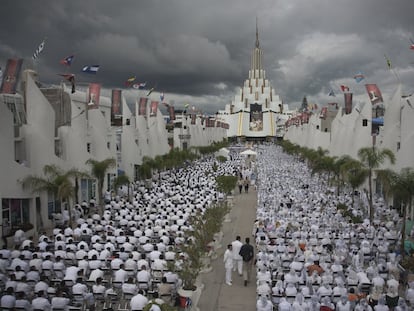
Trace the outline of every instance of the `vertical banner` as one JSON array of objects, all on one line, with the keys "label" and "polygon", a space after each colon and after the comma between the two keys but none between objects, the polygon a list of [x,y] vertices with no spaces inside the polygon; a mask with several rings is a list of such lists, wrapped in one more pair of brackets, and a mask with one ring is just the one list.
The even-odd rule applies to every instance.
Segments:
[{"label": "vertical banner", "polygon": [[99,108],[100,93],[101,85],[97,83],[90,83],[89,85],[88,104],[88,109],[95,109]]},{"label": "vertical banner", "polygon": [[146,116],[147,104],[148,99],[149,98],[141,97],[139,101],[139,108],[138,115]]},{"label": "vertical banner", "polygon": [[6,69],[3,75],[3,79],[0,90],[0,93],[11,94],[15,94],[18,81],[23,62],[23,59],[8,59],[6,67]]},{"label": "vertical banner", "polygon": [[111,103],[111,125],[114,126],[122,126],[122,91],[118,89],[114,90],[112,90]]},{"label": "vertical banner", "polygon": [[196,124],[196,114],[192,114],[191,117],[191,124],[194,125]]},{"label": "vertical banner", "polygon": [[170,121],[172,124],[172,121],[176,120],[175,119],[175,113],[174,106],[170,105],[169,105],[168,109]]},{"label": "vertical banner", "polygon": [[377,85],[375,84],[366,84],[365,86],[371,102],[373,104],[375,104],[383,101],[382,95]]},{"label": "vertical banner", "polygon": [[150,112],[150,117],[153,117],[157,116],[158,102],[156,101],[151,101]]},{"label": "vertical banner", "polygon": [[258,104],[255,103],[250,105],[250,117],[249,130],[252,131],[262,131],[263,129],[263,119],[262,106]]},{"label": "vertical banner", "polygon": [[352,107],[353,93],[344,93],[345,112],[345,114],[350,114],[352,111]]},{"label": "vertical banner", "polygon": [[322,107],[320,114],[320,118],[322,119],[326,119],[327,115],[328,109],[327,107]]}]

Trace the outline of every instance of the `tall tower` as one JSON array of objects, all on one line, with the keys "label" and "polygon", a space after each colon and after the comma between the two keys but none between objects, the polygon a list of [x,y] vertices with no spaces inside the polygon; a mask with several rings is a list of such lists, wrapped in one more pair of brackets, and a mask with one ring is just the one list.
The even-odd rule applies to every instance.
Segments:
[{"label": "tall tower", "polygon": [[264,78],[263,66],[262,59],[263,55],[263,51],[260,48],[258,29],[258,20],[256,16],[256,36],[255,47],[254,47],[251,59],[251,68],[249,74],[249,78]]}]

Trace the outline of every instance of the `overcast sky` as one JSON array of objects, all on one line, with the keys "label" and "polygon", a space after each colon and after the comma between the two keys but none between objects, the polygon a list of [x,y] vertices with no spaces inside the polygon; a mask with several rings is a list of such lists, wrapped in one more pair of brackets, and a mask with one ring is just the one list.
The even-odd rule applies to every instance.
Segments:
[{"label": "overcast sky", "polygon": [[[165,101],[174,100],[176,107],[189,103],[209,113],[213,113],[231,101],[248,76],[251,54],[255,44],[256,18],[258,17],[260,46],[263,50],[266,75],[284,102],[292,106],[298,106],[306,95],[309,102],[323,105],[334,101],[344,104],[340,88],[341,83],[349,86],[357,101],[368,101],[364,83],[377,83],[386,101],[396,87],[398,76],[402,83],[404,92],[414,92],[414,50],[410,50],[410,39],[414,39],[414,0],[408,0],[153,0],[126,0],[120,1],[98,0],[76,0],[66,1],[44,0],[2,0],[0,14],[0,66],[4,71],[7,59],[14,57],[30,58],[42,40],[46,37],[46,44],[35,65],[41,82],[48,84],[59,84],[60,78],[57,74],[65,72],[65,67],[58,62],[68,55],[75,55],[70,71],[76,75],[77,84],[99,82],[106,89],[123,88],[126,80],[132,76],[165,93]],[[101,65],[96,77],[81,73],[83,65]],[[123,92],[129,100],[146,94],[130,89]],[[367,78],[358,85],[352,77],[360,70]],[[384,54],[392,61],[393,71],[388,70]],[[331,87],[338,96],[334,98],[327,95]],[[159,100],[158,94],[154,92],[152,99]]]}]

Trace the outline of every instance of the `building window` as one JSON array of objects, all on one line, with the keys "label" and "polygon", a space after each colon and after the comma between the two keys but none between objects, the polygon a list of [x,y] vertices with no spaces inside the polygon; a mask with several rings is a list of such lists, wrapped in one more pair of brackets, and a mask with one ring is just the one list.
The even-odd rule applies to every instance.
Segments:
[{"label": "building window", "polygon": [[397,151],[400,150],[401,146],[401,143],[399,142],[397,142]]},{"label": "building window", "polygon": [[14,228],[23,224],[29,223],[29,204],[29,199],[2,199],[2,206],[3,228],[3,233],[2,231],[3,237],[14,233]]},{"label": "building window", "polygon": [[25,149],[24,141],[22,140],[15,140],[14,144],[15,148],[15,161],[19,163],[23,164],[26,162]]},{"label": "building window", "polygon": [[55,145],[54,147],[55,151],[55,155],[60,158],[64,157],[63,156],[63,152],[62,143],[60,139],[56,139],[55,141]]},{"label": "building window", "polygon": [[90,153],[91,151],[91,143],[87,143],[87,152]]},{"label": "building window", "polygon": [[107,148],[110,149],[110,142],[107,142]]}]

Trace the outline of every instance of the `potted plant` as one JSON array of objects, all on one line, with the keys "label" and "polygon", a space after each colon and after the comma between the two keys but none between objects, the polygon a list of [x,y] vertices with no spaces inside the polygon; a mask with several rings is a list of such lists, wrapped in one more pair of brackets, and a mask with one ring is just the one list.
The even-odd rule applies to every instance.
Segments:
[{"label": "potted plant", "polygon": [[154,301],[150,301],[144,308],[143,311],[150,311],[152,306],[155,305],[159,307],[160,307],[161,311],[177,311],[177,308],[170,305],[166,303],[160,304]]},{"label": "potted plant", "polygon": [[217,190],[227,195],[231,195],[232,192],[236,186],[238,178],[236,176],[226,175],[221,175],[216,177]]},{"label": "potted plant", "polygon": [[209,252],[209,245],[214,239],[214,235],[220,231],[223,222],[224,216],[228,211],[227,204],[222,203],[212,205],[206,209],[204,213],[200,212],[189,219],[192,229],[186,232],[185,242],[176,249],[177,257],[176,263],[170,263],[170,269],[175,270],[182,282],[181,288],[177,291],[181,299],[183,305],[190,298],[194,307],[197,304],[201,291],[202,286],[197,286],[197,279],[205,264],[205,258]]}]

